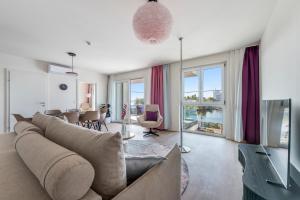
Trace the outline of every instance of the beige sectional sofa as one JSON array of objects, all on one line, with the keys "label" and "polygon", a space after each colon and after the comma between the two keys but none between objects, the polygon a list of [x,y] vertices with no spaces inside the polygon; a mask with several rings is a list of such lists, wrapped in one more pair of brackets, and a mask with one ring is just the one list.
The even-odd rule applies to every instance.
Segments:
[{"label": "beige sectional sofa", "polygon": [[0,134],[0,200],[52,200],[102,200],[180,200],[180,190],[181,156],[180,151],[176,145],[167,155],[167,159],[156,165],[150,169],[131,184],[127,186],[126,165],[122,138],[120,133],[101,133],[66,123],[61,120],[54,117],[50,117],[40,114],[36,114],[33,118],[32,124],[25,122],[17,122],[14,133],[4,134]]}]

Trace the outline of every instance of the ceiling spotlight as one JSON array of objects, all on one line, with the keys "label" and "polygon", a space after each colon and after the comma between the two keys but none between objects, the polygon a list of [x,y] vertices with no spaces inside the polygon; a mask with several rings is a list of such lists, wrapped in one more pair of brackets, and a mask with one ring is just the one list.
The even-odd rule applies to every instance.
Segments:
[{"label": "ceiling spotlight", "polygon": [[89,41],[85,41],[85,43],[89,46],[91,46],[91,42]]}]

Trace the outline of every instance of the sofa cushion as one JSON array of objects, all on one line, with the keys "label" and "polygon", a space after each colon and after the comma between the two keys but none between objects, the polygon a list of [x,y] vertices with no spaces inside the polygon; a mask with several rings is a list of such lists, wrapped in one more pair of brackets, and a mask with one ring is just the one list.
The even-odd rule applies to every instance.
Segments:
[{"label": "sofa cushion", "polygon": [[38,113],[35,114],[32,119],[32,123],[37,126],[44,131],[45,131],[48,124],[52,118],[56,118],[55,117],[47,115],[42,114],[38,112]]},{"label": "sofa cushion", "polygon": [[28,131],[33,131],[38,133],[42,135],[44,135],[44,130],[43,132],[40,128],[33,124],[25,121],[20,121],[16,123],[14,127],[14,132],[19,135],[20,134],[23,132]]},{"label": "sofa cushion", "polygon": [[79,199],[85,195],[89,189],[93,181],[94,175],[94,170],[91,164],[79,155],[56,144],[37,133],[32,131],[27,131],[21,135],[17,135],[15,143],[15,147],[18,154],[30,170],[37,178],[42,186],[54,200],[75,200]]},{"label": "sofa cushion", "polygon": [[46,129],[45,136],[54,142],[81,155],[91,163],[95,170],[95,178],[92,187],[97,193],[101,195],[103,199],[110,199],[126,187],[126,169],[122,138],[120,133],[102,133],[74,125],[65,123],[63,121],[53,118],[50,122]]},{"label": "sofa cushion", "polygon": [[140,177],[146,172],[150,169],[155,165],[163,161],[164,160],[166,160],[166,158],[161,156],[155,155],[145,155],[141,156],[127,155],[125,159],[126,161],[126,170],[128,186],[130,184]]}]

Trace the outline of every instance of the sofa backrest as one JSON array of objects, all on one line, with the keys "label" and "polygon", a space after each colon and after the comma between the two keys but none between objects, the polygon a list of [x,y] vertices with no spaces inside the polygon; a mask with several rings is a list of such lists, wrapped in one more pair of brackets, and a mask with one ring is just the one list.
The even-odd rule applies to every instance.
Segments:
[{"label": "sofa backrest", "polygon": [[20,121],[16,123],[14,127],[14,131],[17,135],[21,134],[26,131],[33,131],[38,133],[42,135],[44,135],[44,131],[35,125],[26,121]]},{"label": "sofa backrest", "polygon": [[32,121],[32,123],[37,126],[42,130],[45,131],[48,124],[52,118],[56,118],[55,117],[47,115],[42,114],[38,112],[33,116]]},{"label": "sofa backrest", "polygon": [[79,154],[89,161],[93,166],[95,170],[95,178],[92,187],[92,189],[102,196],[104,200],[110,199],[123,190],[127,186],[126,175],[126,169],[122,138],[120,133],[101,133],[97,131],[93,131],[85,128],[63,122],[64,121],[52,117],[46,128],[45,137],[66,148]]}]

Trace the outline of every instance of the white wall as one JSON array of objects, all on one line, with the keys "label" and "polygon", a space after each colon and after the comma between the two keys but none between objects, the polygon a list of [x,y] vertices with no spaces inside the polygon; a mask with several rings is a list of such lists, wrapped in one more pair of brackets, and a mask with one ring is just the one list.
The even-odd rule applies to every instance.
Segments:
[{"label": "white wall", "polygon": [[[69,109],[75,109],[77,106],[76,97],[77,99],[77,77],[64,74],[58,74],[50,73],[52,74],[48,74],[48,101],[47,108],[50,109],[57,109],[62,111],[66,111]],[[62,90],[59,88],[60,84],[65,84],[68,86],[67,90]]]},{"label": "white wall", "polygon": [[300,36],[300,0],[279,0],[261,41],[261,71],[262,93],[262,99],[281,99],[292,98],[292,126],[291,161],[300,172],[300,116]]},{"label": "white wall", "polygon": [[[48,63],[38,61],[31,59],[24,58],[16,56],[3,53],[0,53],[0,133],[4,132],[5,118],[5,79],[5,69],[10,69],[23,70],[43,73],[48,76],[47,69]],[[78,81],[81,82],[89,82],[97,84],[97,102],[98,106],[103,103],[106,103],[107,95],[107,75],[101,74],[97,72],[88,70],[78,69],[79,74]]]}]

